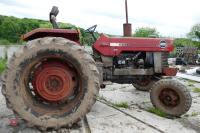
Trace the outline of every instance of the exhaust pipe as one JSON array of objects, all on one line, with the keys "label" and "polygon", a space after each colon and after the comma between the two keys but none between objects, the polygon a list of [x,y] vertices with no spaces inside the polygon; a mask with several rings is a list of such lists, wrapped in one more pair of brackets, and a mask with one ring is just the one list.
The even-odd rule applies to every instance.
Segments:
[{"label": "exhaust pipe", "polygon": [[128,9],[127,0],[125,0],[125,7],[126,19],[126,23],[123,24],[123,33],[124,37],[131,37],[132,35],[132,26],[128,21]]},{"label": "exhaust pipe", "polygon": [[50,21],[54,29],[58,29],[59,28],[57,23],[56,20],[56,16],[57,16],[59,12],[58,7],[54,6],[53,6],[51,11],[49,15]]}]

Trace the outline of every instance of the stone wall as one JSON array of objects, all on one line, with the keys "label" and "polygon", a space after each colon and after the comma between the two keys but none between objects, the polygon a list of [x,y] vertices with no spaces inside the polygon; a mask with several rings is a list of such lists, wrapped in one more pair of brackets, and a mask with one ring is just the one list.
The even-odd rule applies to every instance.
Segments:
[{"label": "stone wall", "polygon": [[2,59],[7,58],[8,58],[8,59],[12,56],[14,52],[18,50],[22,45],[0,45],[0,58],[4,58]]}]

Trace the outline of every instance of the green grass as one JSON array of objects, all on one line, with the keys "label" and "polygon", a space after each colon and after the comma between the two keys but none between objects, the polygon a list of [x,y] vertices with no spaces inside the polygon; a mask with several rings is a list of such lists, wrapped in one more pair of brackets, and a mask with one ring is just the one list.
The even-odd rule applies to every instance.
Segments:
[{"label": "green grass", "polygon": [[167,116],[167,114],[156,108],[150,108],[145,111],[147,111],[151,113],[155,114],[159,116],[164,117],[166,118]]},{"label": "green grass", "polygon": [[188,83],[195,84],[193,83],[198,83],[198,82],[191,80],[187,79]]},{"label": "green grass", "polygon": [[194,88],[193,91],[199,93],[200,93],[200,88]]},{"label": "green grass", "polygon": [[8,40],[4,39],[0,39],[0,45],[7,45],[11,44]]},{"label": "green grass", "polygon": [[127,102],[125,102],[113,103],[107,100],[106,99],[106,98],[102,96],[98,96],[98,99],[102,100],[106,102],[115,107],[120,108],[129,108],[129,106]]},{"label": "green grass", "polygon": [[196,112],[192,112],[191,116],[193,116],[193,117],[198,115],[200,114]]},{"label": "green grass", "polygon": [[194,87],[194,84],[198,83],[198,82],[191,80],[187,80],[187,82],[189,87]]},{"label": "green grass", "polygon": [[188,85],[189,87],[193,87],[194,86],[193,83],[189,83]]},{"label": "green grass", "polygon": [[198,83],[196,82],[191,80],[187,80],[188,86],[193,87],[195,83]]},{"label": "green grass", "polygon": [[184,117],[189,117],[190,115],[189,114],[185,114]]},{"label": "green grass", "polygon": [[127,102],[121,102],[119,103],[113,103],[113,106],[121,108],[128,108],[129,106]]},{"label": "green grass", "polygon": [[0,58],[0,74],[5,70],[6,66],[6,64],[7,60],[5,59]]}]

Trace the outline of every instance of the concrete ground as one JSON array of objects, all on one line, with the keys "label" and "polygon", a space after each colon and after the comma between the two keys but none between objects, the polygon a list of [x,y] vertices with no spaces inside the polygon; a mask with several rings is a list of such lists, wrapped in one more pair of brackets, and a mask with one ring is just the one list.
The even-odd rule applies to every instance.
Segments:
[{"label": "concrete ground", "polygon": [[[137,91],[132,85],[128,84],[123,85],[117,84],[108,85],[105,89],[101,90],[99,96],[102,102],[98,101],[96,103],[93,107],[91,111],[86,117],[88,119],[81,120],[78,124],[74,125],[71,129],[62,129],[58,131],[49,131],[49,133],[57,133],[55,132],[64,133],[83,133],[81,132],[90,133],[88,132],[97,133],[181,133],[200,133],[200,92],[195,92],[195,88],[200,88],[200,83],[187,80],[180,78],[176,79],[188,86],[191,92],[193,99],[192,107],[187,113],[180,118],[171,119],[159,116],[155,114],[151,113],[147,111],[153,107],[150,101],[148,92]],[[26,128],[23,124],[19,126],[15,127],[9,126],[9,120],[14,118],[12,111],[6,108],[4,97],[0,93],[0,133],[10,133],[14,132],[19,133],[40,133],[40,131],[36,129],[32,128]],[[122,108],[108,106],[111,104],[104,104],[106,99],[110,103],[125,103],[128,105],[127,108]]]}]

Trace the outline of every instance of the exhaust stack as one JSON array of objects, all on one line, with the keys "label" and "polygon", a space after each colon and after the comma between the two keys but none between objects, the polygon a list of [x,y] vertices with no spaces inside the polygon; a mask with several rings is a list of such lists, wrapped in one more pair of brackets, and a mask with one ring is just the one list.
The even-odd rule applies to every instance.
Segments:
[{"label": "exhaust stack", "polygon": [[131,37],[132,35],[132,26],[128,21],[128,9],[127,0],[125,0],[125,5],[126,19],[126,23],[123,24],[123,33],[125,37]]}]

